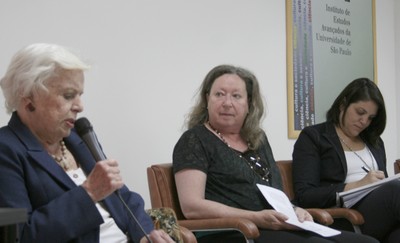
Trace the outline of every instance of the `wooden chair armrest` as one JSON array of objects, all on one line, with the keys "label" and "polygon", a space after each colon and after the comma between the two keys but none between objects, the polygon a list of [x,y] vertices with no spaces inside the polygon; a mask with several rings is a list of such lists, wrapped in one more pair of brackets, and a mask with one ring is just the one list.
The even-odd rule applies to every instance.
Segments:
[{"label": "wooden chair armrest", "polygon": [[197,243],[197,240],[194,234],[188,229],[182,226],[179,226],[180,232],[184,243]]},{"label": "wooden chair armrest", "polygon": [[214,219],[201,219],[183,220],[179,220],[179,225],[187,228],[192,231],[212,231],[233,230],[237,230],[241,232],[247,239],[254,239],[259,237],[259,231],[256,225],[251,221],[246,219],[240,218],[216,218]]},{"label": "wooden chair armrest", "polygon": [[352,209],[344,208],[326,208],[328,209],[323,209],[325,210],[334,218],[344,218],[348,220],[351,224],[356,225],[361,225],[364,223],[364,219],[361,213],[356,210]]},{"label": "wooden chair armrest", "polygon": [[326,210],[317,208],[307,208],[306,210],[311,214],[315,221],[323,225],[329,226],[330,225],[334,222],[334,220],[332,216]]}]

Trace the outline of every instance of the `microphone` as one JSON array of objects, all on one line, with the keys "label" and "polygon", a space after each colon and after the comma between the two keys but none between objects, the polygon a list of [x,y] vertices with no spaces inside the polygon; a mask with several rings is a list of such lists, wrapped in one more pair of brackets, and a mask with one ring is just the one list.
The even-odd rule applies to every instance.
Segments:
[{"label": "microphone", "polygon": [[91,124],[87,118],[83,117],[78,119],[75,123],[75,127],[78,134],[82,139],[88,147],[90,151],[94,157],[96,161],[96,162],[107,159],[101,148],[96,135]]},{"label": "microphone", "polygon": [[[107,159],[100,145],[96,135],[91,124],[87,118],[82,117],[75,121],[75,128],[78,134],[88,147],[96,162]],[[149,243],[153,243],[152,242],[143,228],[126,203],[123,199],[118,189],[115,192],[128,212],[131,218],[133,218],[136,223],[148,241]]]}]

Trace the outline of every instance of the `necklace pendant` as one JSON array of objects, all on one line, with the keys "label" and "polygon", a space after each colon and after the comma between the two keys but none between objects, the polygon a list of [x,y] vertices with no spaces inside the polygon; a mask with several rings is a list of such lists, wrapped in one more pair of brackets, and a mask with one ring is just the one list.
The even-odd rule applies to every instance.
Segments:
[{"label": "necklace pendant", "polygon": [[67,149],[63,140],[60,141],[61,152],[61,156],[59,157],[55,155],[51,154],[50,154],[55,161],[66,171],[68,171],[70,169],[69,164],[67,160]]},{"label": "necklace pendant", "polygon": [[[237,154],[239,158],[243,159],[248,165],[250,169],[260,177],[260,178],[270,184],[269,180],[270,172],[268,167],[264,167],[258,162],[261,160],[260,156],[256,155],[257,156],[250,156],[250,161],[245,157],[244,157],[242,153],[234,151],[234,149],[227,142],[221,133],[211,125],[210,121],[206,122],[209,126],[219,137],[227,146],[230,149]],[[248,150],[251,146],[251,145],[248,141]]]},{"label": "necklace pendant", "polygon": [[[348,150],[349,148],[349,151],[355,154],[363,163],[370,171],[371,169],[371,168],[368,164],[362,157],[362,156],[358,154],[355,150],[346,143],[342,137],[338,136],[341,143],[343,143]],[[365,149],[367,150],[370,156],[371,161],[371,165],[375,171],[374,161],[373,156],[369,148],[365,142],[364,143]]]}]

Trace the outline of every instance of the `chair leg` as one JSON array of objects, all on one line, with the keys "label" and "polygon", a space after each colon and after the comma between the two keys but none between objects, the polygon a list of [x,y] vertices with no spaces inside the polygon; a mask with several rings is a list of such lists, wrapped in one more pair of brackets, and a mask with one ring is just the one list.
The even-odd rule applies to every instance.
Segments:
[{"label": "chair leg", "polygon": [[354,232],[360,234],[362,233],[359,226],[357,225],[353,225]]}]

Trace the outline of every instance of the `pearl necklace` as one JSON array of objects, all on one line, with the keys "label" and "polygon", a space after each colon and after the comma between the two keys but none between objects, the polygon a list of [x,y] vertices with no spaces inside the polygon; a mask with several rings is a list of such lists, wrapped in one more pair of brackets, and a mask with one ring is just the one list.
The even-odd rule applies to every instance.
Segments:
[{"label": "pearl necklace", "polygon": [[50,154],[55,161],[65,170],[68,171],[70,168],[69,164],[67,160],[67,152],[66,154],[67,149],[63,140],[60,141],[61,151],[61,157],[55,156],[57,155]]},{"label": "pearl necklace", "polygon": [[[371,170],[371,168],[362,157],[347,144],[342,137],[338,136],[340,141],[352,152],[360,159],[369,170]],[[365,147],[366,147],[371,159],[371,163],[373,168],[374,171],[375,169],[374,162],[372,153],[371,152],[367,145],[364,142]]]},{"label": "pearl necklace", "polygon": [[[247,163],[250,168],[258,175],[262,178],[261,179],[269,183],[269,181],[270,173],[269,168],[264,168],[259,161],[260,161],[260,156],[256,155],[255,158],[252,156],[250,156],[251,163],[238,151],[234,150],[230,145],[225,139],[221,133],[211,125],[210,121],[206,121],[209,126],[219,137],[231,150]],[[248,142],[248,147],[250,147],[250,145]]]}]

